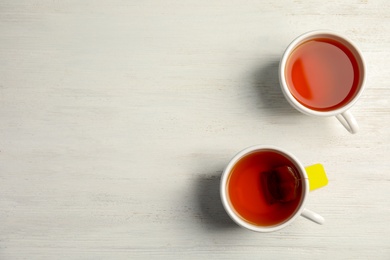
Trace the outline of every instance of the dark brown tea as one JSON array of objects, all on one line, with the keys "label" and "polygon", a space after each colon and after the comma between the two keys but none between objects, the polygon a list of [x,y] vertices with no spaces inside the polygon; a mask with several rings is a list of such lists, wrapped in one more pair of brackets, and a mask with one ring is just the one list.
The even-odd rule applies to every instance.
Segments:
[{"label": "dark brown tea", "polygon": [[351,51],[351,50],[336,40],[325,38],[315,38],[302,43],[293,50],[287,61],[285,74],[287,83],[291,93],[301,104],[311,109],[319,111],[328,111],[340,108],[352,100],[357,92],[359,85],[360,75],[359,66],[356,58]]},{"label": "dark brown tea", "polygon": [[[271,176],[275,169],[284,169],[291,168],[294,172],[299,173],[295,165],[287,158],[281,154],[271,150],[265,150],[263,151],[253,152],[240,159],[232,170],[227,185],[228,193],[231,204],[240,217],[250,223],[260,226],[270,226],[282,223],[295,213],[300,204],[302,197],[303,189],[301,181],[294,177],[294,181],[298,180],[300,184],[292,189],[290,185],[286,186],[281,186],[283,193],[276,193],[279,195],[274,195],[273,187],[268,184],[264,179],[272,180]],[[268,193],[275,196],[270,200]],[[282,177],[283,180],[287,180],[291,177]],[[281,170],[280,172],[281,176],[286,176]],[[280,179],[280,175],[275,177]],[[281,196],[281,199],[276,197]]]}]

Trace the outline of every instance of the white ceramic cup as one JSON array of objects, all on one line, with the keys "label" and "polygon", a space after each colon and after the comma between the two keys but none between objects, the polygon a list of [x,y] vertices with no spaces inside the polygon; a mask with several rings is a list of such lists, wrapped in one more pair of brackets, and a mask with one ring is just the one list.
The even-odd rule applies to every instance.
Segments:
[{"label": "white ceramic cup", "polygon": [[[315,116],[322,116],[326,117],[331,116],[335,116],[346,129],[351,133],[355,133],[360,129],[354,117],[349,110],[354,105],[361,95],[365,87],[365,78],[366,71],[364,59],[359,49],[349,40],[343,36],[337,33],[329,31],[317,30],[308,32],[298,37],[292,41],[285,51],[282,57],[279,68],[279,78],[281,87],[284,95],[288,102],[297,110],[305,114]],[[296,99],[291,93],[289,89],[285,74],[288,59],[295,48],[304,42],[315,38],[329,38],[337,41],[341,43],[351,51],[355,57],[359,66],[360,76],[359,84],[354,96],[350,101],[341,107],[330,111],[320,111],[311,109],[305,106],[298,101]]]},{"label": "white ceramic cup", "polygon": [[[297,158],[290,153],[280,148],[273,146],[256,145],[247,148],[238,153],[232,158],[223,172],[220,185],[220,194],[223,205],[230,218],[240,226],[253,231],[262,232],[272,232],[283,228],[290,224],[300,216],[302,216],[318,224],[323,224],[324,218],[315,212],[308,210],[305,206],[309,192],[309,191],[326,185],[327,183],[325,172],[319,174],[319,175],[324,174],[323,176],[319,176],[319,178],[324,178],[321,182],[314,183],[314,187],[310,188],[311,180],[309,184],[309,178],[307,173],[311,172],[310,179],[313,179],[312,174],[318,173],[318,169],[308,171],[309,166],[305,169]],[[293,163],[298,170],[302,186],[302,193],[301,200],[294,213],[289,218],[282,222],[271,226],[262,226],[251,223],[239,215],[230,201],[228,190],[229,178],[235,166],[242,158],[251,153],[258,152],[260,151],[272,151],[280,154],[289,159],[289,161]],[[323,169],[321,165],[318,164],[313,166],[319,166]]]}]

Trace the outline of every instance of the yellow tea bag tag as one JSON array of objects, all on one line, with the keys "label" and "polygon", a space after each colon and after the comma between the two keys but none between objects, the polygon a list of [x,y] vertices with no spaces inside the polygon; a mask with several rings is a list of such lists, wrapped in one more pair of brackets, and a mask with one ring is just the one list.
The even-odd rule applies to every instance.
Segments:
[{"label": "yellow tea bag tag", "polygon": [[326,186],[328,184],[328,180],[323,166],[322,164],[316,164],[314,165],[313,165],[305,167],[308,178],[309,179],[310,191]]}]

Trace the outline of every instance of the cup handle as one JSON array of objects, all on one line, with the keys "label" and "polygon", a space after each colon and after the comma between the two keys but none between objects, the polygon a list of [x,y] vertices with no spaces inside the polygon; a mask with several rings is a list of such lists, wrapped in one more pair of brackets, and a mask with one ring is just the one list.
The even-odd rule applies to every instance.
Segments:
[{"label": "cup handle", "polygon": [[336,117],[340,122],[350,133],[354,134],[358,132],[359,128],[359,127],[356,120],[350,111],[346,111],[340,114],[336,115]]},{"label": "cup handle", "polygon": [[[316,164],[309,166],[305,167],[306,172],[308,177],[309,185],[309,190],[311,191],[325,186],[328,184],[328,180],[326,174],[326,173],[322,164]],[[305,208],[302,212],[301,215],[306,218],[318,224],[323,224],[325,220],[322,216],[312,211]]]},{"label": "cup handle", "polygon": [[305,208],[302,212],[301,215],[302,216],[318,224],[322,225],[324,223],[325,219],[320,215],[312,211]]}]

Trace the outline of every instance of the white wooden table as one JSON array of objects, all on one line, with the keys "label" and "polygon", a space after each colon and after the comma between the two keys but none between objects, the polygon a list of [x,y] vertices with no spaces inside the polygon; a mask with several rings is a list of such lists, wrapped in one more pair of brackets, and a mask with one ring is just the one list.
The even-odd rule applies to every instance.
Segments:
[{"label": "white wooden table", "polygon": [[[56,1],[50,0],[28,1],[2,0],[0,7],[0,259],[202,259],[390,259],[390,102],[390,1],[377,1],[260,1],[120,1]],[[270,144],[282,147],[293,153],[306,165],[322,162],[328,172],[329,186],[312,193],[307,206],[327,218],[323,227],[302,218],[281,231],[269,234],[258,234],[240,228],[231,221],[222,208],[219,197],[219,178],[225,165],[237,151],[254,144]],[[279,88],[277,76],[278,61],[286,45],[300,34],[313,29],[329,29],[344,34],[355,42],[363,51],[368,67],[367,89],[352,111],[361,126],[359,134],[351,135],[333,118],[312,118],[295,111],[284,99]]]}]

